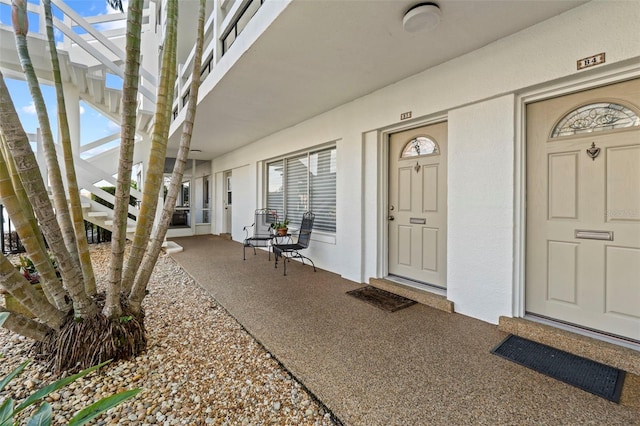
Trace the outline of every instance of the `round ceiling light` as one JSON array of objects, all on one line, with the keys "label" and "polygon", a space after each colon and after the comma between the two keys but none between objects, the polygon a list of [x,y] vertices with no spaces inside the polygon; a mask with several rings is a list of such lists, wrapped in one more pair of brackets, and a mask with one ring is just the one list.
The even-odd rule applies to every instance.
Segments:
[{"label": "round ceiling light", "polygon": [[415,32],[425,30],[429,31],[435,29],[439,24],[442,17],[442,13],[438,5],[434,3],[420,3],[407,11],[403,19],[403,27],[406,32]]}]

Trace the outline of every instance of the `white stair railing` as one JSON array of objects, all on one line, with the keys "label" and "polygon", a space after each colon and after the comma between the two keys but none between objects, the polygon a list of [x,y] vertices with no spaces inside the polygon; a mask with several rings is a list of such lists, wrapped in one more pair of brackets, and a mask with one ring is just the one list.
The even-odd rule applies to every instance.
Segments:
[{"label": "white stair railing", "polygon": [[[62,13],[62,20],[54,15],[53,24],[63,35],[62,44],[63,48],[59,48],[60,67],[63,81],[70,82],[78,88],[81,98],[115,123],[120,123],[122,91],[108,87],[106,78],[107,72],[122,79],[124,75],[125,52],[111,38],[124,39],[126,24],[126,14],[122,13],[82,17],[61,0],[51,0],[52,7]],[[27,3],[29,18],[32,22],[29,34],[30,38],[30,46],[34,46],[33,51],[48,55],[43,64],[49,63],[47,46],[44,8],[42,4]],[[155,104],[156,77],[144,68],[140,67],[141,81],[139,88],[140,104]],[[149,135],[153,127],[153,113],[139,108],[137,120],[137,128],[141,135]],[[13,40],[11,24],[4,19],[0,23],[0,42],[6,48]],[[4,55],[0,60],[0,66],[10,65],[17,71],[20,67],[17,58],[9,58]],[[1,16],[10,16],[11,0],[0,0]],[[93,26],[108,23],[119,23],[121,28],[102,32]],[[146,1],[143,18],[148,24],[150,15]],[[73,62],[74,56],[79,61],[88,63]],[[90,148],[96,148],[96,144],[92,142]],[[80,55],[78,48],[85,52]],[[7,64],[6,59],[15,63]],[[89,150],[81,148],[82,153]],[[83,29],[79,35],[77,29]]]}]

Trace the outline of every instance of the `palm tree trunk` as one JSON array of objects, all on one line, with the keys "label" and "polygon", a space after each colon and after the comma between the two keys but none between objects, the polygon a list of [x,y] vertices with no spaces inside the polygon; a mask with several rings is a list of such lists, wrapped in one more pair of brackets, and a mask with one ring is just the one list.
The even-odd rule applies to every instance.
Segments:
[{"label": "palm tree trunk", "polygon": [[190,145],[197,104],[200,82],[202,53],[204,40],[205,0],[200,0],[196,47],[193,64],[192,77],[187,109],[177,157],[159,225],[155,230],[148,248],[143,259],[140,269],[136,277],[129,299],[129,305],[134,313],[140,313],[147,285],[156,262],[173,213],[178,192],[183,176]]},{"label": "palm tree trunk", "polygon": [[35,267],[39,274],[41,286],[48,301],[64,312],[69,312],[72,306],[66,292],[63,288],[59,280],[46,252],[41,245],[37,234],[35,234],[26,214],[22,210],[23,207],[17,197],[7,170],[6,163],[3,155],[0,155],[0,197],[9,215],[13,220],[17,232],[26,250],[29,257],[33,262]]},{"label": "palm tree trunk", "polygon": [[175,83],[178,10],[178,0],[169,0],[167,7],[167,31],[162,55],[162,66],[156,104],[155,121],[141,206],[137,221],[136,229],[122,282],[125,294],[130,293],[137,272],[148,244],[150,235],[156,212],[160,188],[163,180],[164,167]]},{"label": "palm tree trunk", "polygon": [[[78,263],[77,249],[73,227],[71,221],[64,187],[59,166],[49,119],[37,76],[32,64],[28,49],[26,34],[22,34],[22,28],[15,28],[15,34],[16,44],[22,68],[36,109],[38,120],[42,134],[44,151],[51,185],[52,196],[56,210],[56,214],[65,244],[74,262]],[[12,14],[26,14],[26,8],[20,7],[21,0],[12,0]]]},{"label": "palm tree trunk", "polygon": [[1,326],[20,335],[39,341],[44,341],[47,334],[55,331],[44,324],[31,319],[23,315],[9,311],[2,307],[0,307],[0,312],[10,312],[9,316]]},{"label": "palm tree trunk", "polygon": [[21,304],[41,320],[49,327],[57,331],[63,323],[66,317],[66,313],[58,310],[46,300],[46,298],[40,293],[22,276],[11,262],[3,255],[0,258],[0,285],[16,299]]},{"label": "palm tree trunk", "polygon": [[141,29],[143,0],[130,0],[127,19],[126,52],[126,61],[123,90],[120,156],[114,206],[114,220],[112,232],[111,259],[106,301],[103,311],[104,315],[110,318],[120,317],[121,313],[120,301],[122,272],[126,240],[127,216],[130,196],[131,176],[136,125],[137,100],[140,59]]},{"label": "palm tree trunk", "polygon": [[23,185],[38,220],[39,225],[50,248],[56,260],[65,285],[74,303],[74,315],[84,318],[97,314],[97,305],[85,294],[81,271],[71,257],[62,238],[59,226],[42,179],[38,165],[16,111],[5,83],[3,75],[0,71],[0,121],[4,135]]},{"label": "palm tree trunk", "polygon": [[41,231],[39,227],[33,210],[16,169],[15,165],[4,135],[0,135],[0,149],[2,150],[2,154],[6,161],[5,163],[8,169],[12,183],[13,188],[20,204],[21,210],[29,222],[34,234],[38,237],[38,242],[43,252],[47,252],[47,248]]},{"label": "palm tree trunk", "polygon": [[58,124],[61,134],[61,144],[63,149],[67,183],[73,223],[77,245],[79,262],[83,273],[85,290],[90,295],[96,295],[96,284],[89,251],[78,185],[76,177],[72,148],[62,81],[58,56],[54,36],[53,24],[50,0],[43,0],[46,24],[46,28],[57,97]]}]

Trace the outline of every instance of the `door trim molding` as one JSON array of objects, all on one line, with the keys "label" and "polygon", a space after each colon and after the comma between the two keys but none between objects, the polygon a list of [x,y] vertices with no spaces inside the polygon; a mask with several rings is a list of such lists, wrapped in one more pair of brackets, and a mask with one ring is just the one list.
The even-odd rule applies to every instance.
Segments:
[{"label": "door trim molding", "polygon": [[524,90],[516,94],[516,108],[514,166],[514,256],[512,312],[514,317],[525,317],[525,311],[526,236],[526,182],[527,178],[526,157],[526,105],[533,102],[558,97],[636,78],[640,78],[640,64],[631,64],[596,71],[581,73],[572,77],[571,81],[550,82],[543,87]]},{"label": "door trim molding", "polygon": [[387,219],[389,204],[389,139],[390,135],[399,132],[416,128],[448,121],[448,115],[446,112],[426,117],[421,117],[415,120],[408,122],[400,122],[377,130],[378,148],[378,152],[380,160],[379,169],[379,186],[382,190],[381,197],[382,202],[378,204],[378,234],[382,237],[378,239],[377,256],[379,277],[382,278],[388,276],[388,261],[389,235],[387,223]]}]

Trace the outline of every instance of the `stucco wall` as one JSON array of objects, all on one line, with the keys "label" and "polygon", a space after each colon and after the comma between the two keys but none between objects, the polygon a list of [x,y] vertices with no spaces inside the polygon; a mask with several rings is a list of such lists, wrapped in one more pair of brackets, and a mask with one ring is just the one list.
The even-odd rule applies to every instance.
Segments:
[{"label": "stucco wall", "polygon": [[[450,141],[449,176],[449,299],[454,301],[459,312],[495,323],[499,315],[513,314],[514,227],[514,166],[515,126],[520,118],[515,105],[515,95],[529,90],[597,78],[603,73],[615,74],[621,67],[637,66],[640,56],[640,32],[636,29],[640,18],[640,2],[595,2],[591,2],[547,21],[349,103],[214,160],[213,172],[232,169],[248,162],[252,170],[257,170],[259,163],[280,154],[285,154],[333,141],[338,141],[337,228],[335,243],[322,241],[311,244],[310,254],[319,265],[354,281],[364,282],[382,272],[381,264],[386,260],[384,240],[385,218],[383,209],[386,187],[385,172],[386,162],[381,135],[390,127],[420,123],[436,117],[448,117]],[[261,172],[241,182],[234,178],[234,185],[256,187],[256,192],[246,205],[252,209],[263,204]],[[600,52],[606,52],[607,64],[587,71],[576,71],[576,60]],[[412,110],[414,121],[399,123],[399,114]]]},{"label": "stucco wall", "polygon": [[454,110],[449,112],[448,205],[448,245],[447,262],[448,274],[447,297],[454,302],[456,312],[496,323],[500,315],[510,315],[512,295],[514,216],[513,202],[514,198],[514,135],[515,99],[513,95],[506,96]]}]

